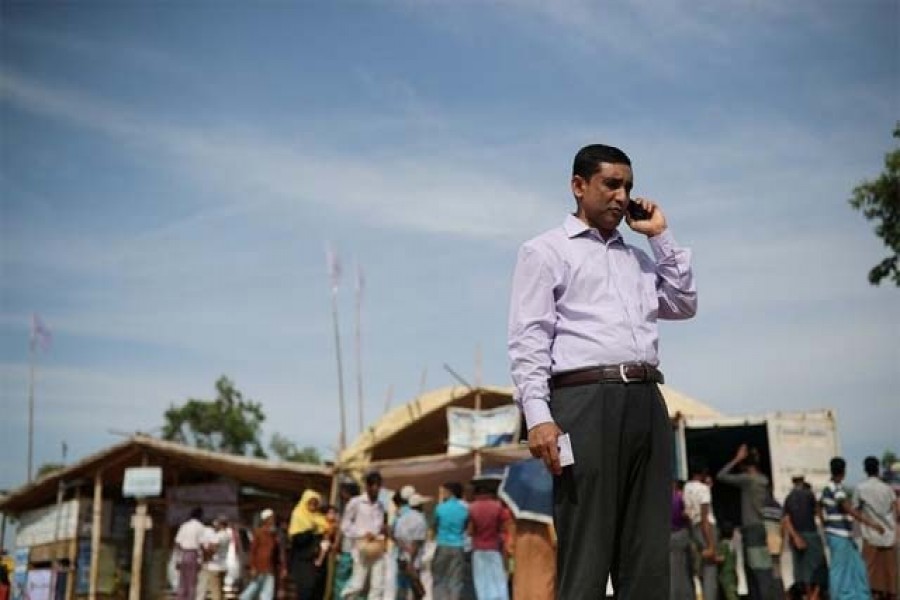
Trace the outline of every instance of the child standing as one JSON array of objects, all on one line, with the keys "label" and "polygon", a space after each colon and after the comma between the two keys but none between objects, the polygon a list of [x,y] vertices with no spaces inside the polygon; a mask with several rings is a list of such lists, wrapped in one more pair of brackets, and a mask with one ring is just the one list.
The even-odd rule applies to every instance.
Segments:
[{"label": "child standing", "polygon": [[721,592],[725,600],[738,600],[737,585],[736,557],[732,545],[732,540],[734,532],[734,528],[732,524],[728,522],[722,522],[720,529],[721,536],[717,546],[716,556],[716,560],[719,565],[718,579]]}]

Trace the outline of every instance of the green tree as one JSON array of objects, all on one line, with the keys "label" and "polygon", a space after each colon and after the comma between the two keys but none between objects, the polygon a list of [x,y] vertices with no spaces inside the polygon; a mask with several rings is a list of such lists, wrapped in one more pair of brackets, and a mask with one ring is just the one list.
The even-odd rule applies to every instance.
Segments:
[{"label": "green tree", "polygon": [[251,454],[262,459],[266,456],[260,443],[261,425],[265,417],[260,403],[244,398],[227,377],[221,376],[215,385],[217,394],[215,400],[190,399],[181,406],[171,405],[164,415],[165,421],[162,432],[163,439],[180,442],[205,449],[240,455]]},{"label": "green tree", "polygon": [[[885,155],[885,170],[876,180],[863,182],[853,190],[853,196],[849,201],[852,207],[862,212],[866,219],[876,221],[875,231],[893,253],[876,264],[869,272],[868,277],[870,284],[877,285],[885,278],[892,280],[896,286],[900,287],[900,146]],[[898,122],[892,136],[900,141],[900,122]]]},{"label": "green tree", "polygon": [[893,450],[889,449],[885,450],[882,456],[882,467],[886,470],[891,470],[892,466],[898,461],[897,454]]},{"label": "green tree", "polygon": [[286,437],[276,432],[272,437],[269,446],[269,448],[274,455],[284,461],[314,464],[322,464],[322,459],[317,449],[311,446],[307,446],[300,448]]},{"label": "green tree", "polygon": [[38,468],[34,479],[39,479],[44,476],[63,469],[65,465],[61,463],[51,463],[53,462],[43,464]]}]

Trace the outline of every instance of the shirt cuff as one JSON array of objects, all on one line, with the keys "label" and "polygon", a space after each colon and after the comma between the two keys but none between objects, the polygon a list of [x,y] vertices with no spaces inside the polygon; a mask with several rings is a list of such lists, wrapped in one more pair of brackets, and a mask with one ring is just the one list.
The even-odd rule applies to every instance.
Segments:
[{"label": "shirt cuff", "polygon": [[549,401],[542,399],[533,399],[523,402],[523,410],[528,431],[537,425],[548,422],[554,422],[549,407]]},{"label": "shirt cuff", "polygon": [[649,238],[649,244],[657,262],[671,255],[675,252],[677,246],[673,235],[668,228],[659,234]]}]

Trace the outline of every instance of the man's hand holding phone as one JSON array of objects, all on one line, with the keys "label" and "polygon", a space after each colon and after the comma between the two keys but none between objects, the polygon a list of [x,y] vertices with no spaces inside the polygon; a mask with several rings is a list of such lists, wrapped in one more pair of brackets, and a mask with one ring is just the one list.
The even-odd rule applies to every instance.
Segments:
[{"label": "man's hand holding phone", "polygon": [[559,475],[563,472],[559,457],[558,439],[562,432],[559,427],[552,421],[539,424],[528,430],[528,437],[529,451],[533,457],[541,459],[552,475]]},{"label": "man's hand holding phone", "polygon": [[644,198],[634,198],[629,200],[626,207],[625,216],[626,223],[634,231],[651,237],[661,234],[667,227],[667,223],[664,215],[660,208],[654,201]]}]

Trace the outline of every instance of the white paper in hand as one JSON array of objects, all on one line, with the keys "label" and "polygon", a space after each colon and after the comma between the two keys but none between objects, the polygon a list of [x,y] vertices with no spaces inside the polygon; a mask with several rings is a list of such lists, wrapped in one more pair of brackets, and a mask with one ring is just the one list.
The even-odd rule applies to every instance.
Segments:
[{"label": "white paper in hand", "polygon": [[575,461],[569,434],[565,433],[558,436],[557,442],[559,454],[560,466],[565,467],[574,464]]}]

